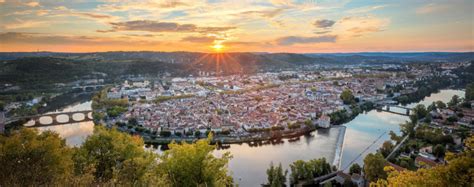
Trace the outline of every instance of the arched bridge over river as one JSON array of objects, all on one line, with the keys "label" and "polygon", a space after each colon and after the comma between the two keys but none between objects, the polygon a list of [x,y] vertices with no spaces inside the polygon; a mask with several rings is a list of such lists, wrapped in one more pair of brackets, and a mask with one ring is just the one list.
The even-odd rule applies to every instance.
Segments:
[{"label": "arched bridge over river", "polygon": [[83,122],[88,121],[93,121],[92,110],[85,110],[83,111],[63,112],[59,113],[41,114],[43,115],[28,116],[12,119],[10,120],[14,121],[22,119],[29,119],[29,121],[22,126],[29,127],[42,127],[47,126],[62,125],[66,124]]}]

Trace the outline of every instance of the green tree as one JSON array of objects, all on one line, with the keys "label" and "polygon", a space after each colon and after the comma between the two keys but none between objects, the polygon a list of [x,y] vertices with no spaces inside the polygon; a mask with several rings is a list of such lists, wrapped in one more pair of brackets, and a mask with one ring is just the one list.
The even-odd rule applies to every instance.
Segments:
[{"label": "green tree", "polygon": [[344,104],[350,104],[355,103],[355,96],[354,98],[352,91],[350,89],[346,89],[341,93],[340,97],[343,101]]},{"label": "green tree", "polygon": [[349,170],[349,172],[351,175],[355,173],[357,174],[361,174],[362,170],[361,166],[359,164],[355,163],[353,164],[352,164]]},{"label": "green tree", "polygon": [[451,107],[456,106],[460,103],[460,99],[458,95],[454,95],[450,101],[448,102],[448,106]]},{"label": "green tree", "polygon": [[198,140],[196,143],[190,144],[183,142],[179,144],[174,142],[169,145],[169,150],[165,151],[163,155],[159,157],[161,161],[156,171],[158,174],[167,178],[173,186],[181,187],[182,186],[228,186],[232,185],[233,181],[232,177],[228,175],[227,165],[231,157],[230,153],[224,153],[221,158],[215,157],[212,153],[216,146],[210,145],[210,141],[212,138],[212,133],[208,139]]},{"label": "green tree", "polygon": [[465,99],[466,101],[470,101],[474,100],[474,83],[471,83],[467,85],[466,88],[465,95]]},{"label": "green tree", "polygon": [[382,145],[382,146],[379,150],[381,154],[385,157],[387,157],[392,151],[394,147],[394,146],[391,141],[387,140],[389,141],[385,141]]},{"label": "green tree", "polygon": [[53,186],[67,182],[71,176],[73,170],[72,149],[66,146],[65,142],[58,134],[48,131],[38,134],[37,130],[24,128],[14,132],[8,136],[4,136],[0,135],[0,186],[46,186],[51,185]]},{"label": "green tree", "polygon": [[437,157],[439,158],[444,157],[445,153],[445,146],[441,145],[442,144],[437,144],[437,145],[433,147],[433,154]]},{"label": "green tree", "polygon": [[397,141],[397,144],[401,142],[402,138],[401,136],[395,135],[397,134],[393,131],[390,131],[389,133],[391,140],[395,141],[396,143]]},{"label": "green tree", "polygon": [[375,154],[371,153],[364,158],[364,173],[366,177],[366,179],[370,182],[376,182],[378,178],[379,179],[386,179],[387,175],[385,171],[384,172],[384,168],[387,162],[381,154],[379,153]]},{"label": "green tree", "polygon": [[198,130],[194,132],[194,136],[198,138],[201,136],[201,132]]},{"label": "green tree", "polygon": [[436,104],[435,102],[431,102],[433,103],[431,104],[427,107],[428,112],[433,111],[437,109]]},{"label": "green tree", "polygon": [[446,104],[444,102],[440,101],[436,101],[436,104],[437,108],[441,109],[445,109],[446,108]]},{"label": "green tree", "polygon": [[400,129],[404,136],[408,135],[410,137],[414,137],[415,135],[415,127],[414,123],[406,121],[405,123],[401,124],[400,125],[401,129]]},{"label": "green tree", "polygon": [[0,101],[0,111],[3,111],[5,107],[5,102],[4,101]]},{"label": "green tree", "polygon": [[271,163],[269,168],[266,170],[267,176],[267,185],[271,187],[279,187],[286,186],[286,180],[287,170],[283,171],[281,164],[281,163],[276,167],[274,167],[273,163]]},{"label": "green tree", "polygon": [[447,165],[441,165],[428,169],[419,169],[416,171],[405,170],[400,172],[389,166],[385,168],[385,171],[389,173],[387,180],[381,179],[376,182],[378,183],[371,183],[371,186],[471,186],[474,182],[474,174],[472,170],[474,167],[474,136],[473,136],[466,140],[466,149],[463,153],[455,154],[449,153],[446,155]]},{"label": "green tree", "polygon": [[130,184],[143,183],[148,182],[148,177],[154,166],[156,156],[151,152],[144,150],[144,142],[139,136],[131,136],[113,129],[109,130],[101,126],[97,126],[94,130],[94,134],[88,137],[82,146],[79,148],[74,156],[76,173],[78,175],[84,174],[91,168],[93,168],[93,172],[94,180],[99,183],[116,182]]},{"label": "green tree", "polygon": [[332,171],[331,165],[327,162],[325,158],[321,158],[319,159],[313,159],[306,162],[302,160],[298,160],[290,164],[291,173],[290,178],[292,184],[294,184],[298,182],[299,181],[307,181],[317,177],[331,173]]}]

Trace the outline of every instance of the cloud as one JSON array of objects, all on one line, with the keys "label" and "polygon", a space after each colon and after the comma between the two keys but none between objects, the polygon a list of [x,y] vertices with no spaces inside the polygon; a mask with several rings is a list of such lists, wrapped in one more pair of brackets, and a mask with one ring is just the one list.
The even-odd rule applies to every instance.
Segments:
[{"label": "cloud", "polygon": [[39,2],[29,2],[24,4],[27,6],[32,7],[36,7],[40,5]]},{"label": "cloud", "polygon": [[272,18],[282,13],[283,13],[284,9],[282,8],[276,8],[278,9],[270,10],[254,10],[241,12],[240,15],[256,15],[267,18]]},{"label": "cloud", "polygon": [[18,29],[31,28],[48,26],[49,24],[49,22],[43,21],[35,21],[29,20],[25,21],[18,19],[14,22],[5,24],[3,26],[4,29]]},{"label": "cloud", "polygon": [[172,22],[162,22],[146,20],[137,20],[135,21],[119,22],[115,22],[109,23],[112,25],[113,31],[137,31],[160,32],[193,32],[210,33],[221,32],[231,30],[236,28],[234,27],[200,27],[196,25],[192,24],[183,24]]},{"label": "cloud", "polygon": [[447,5],[441,4],[430,3],[430,4],[425,5],[420,7],[416,9],[416,13],[419,14],[427,14],[437,12],[444,10],[445,10],[449,7]]},{"label": "cloud", "polygon": [[26,44],[59,45],[114,45],[126,45],[149,44],[158,44],[161,43],[157,41],[143,40],[122,40],[115,38],[104,37],[86,36],[64,35],[50,34],[38,33],[16,32],[6,32],[4,33],[0,33],[0,43],[9,44]]},{"label": "cloud", "polygon": [[360,35],[371,33],[384,31],[390,22],[390,20],[389,19],[379,18],[372,16],[357,16],[353,17],[345,17],[338,21],[338,26],[333,30],[340,35],[355,36],[362,36]]},{"label": "cloud", "polygon": [[72,12],[71,15],[73,15],[81,17],[97,19],[111,19],[115,17],[109,15],[103,14],[92,13],[84,12]]},{"label": "cloud", "polygon": [[214,42],[217,38],[213,36],[189,36],[181,39],[183,40],[181,41],[196,43],[209,43]]},{"label": "cloud", "polygon": [[313,32],[316,34],[326,34],[330,32],[332,32],[327,30],[325,31],[319,31]]},{"label": "cloud", "polygon": [[182,7],[186,7],[191,6],[193,1],[191,1],[188,3],[176,0],[168,0],[159,2],[154,1],[139,1],[137,2],[131,1],[123,3],[105,4],[98,6],[98,10],[103,11],[113,12],[120,11],[143,10],[146,10],[153,11],[151,10],[170,9]]},{"label": "cloud", "polygon": [[318,20],[313,23],[313,25],[317,27],[318,28],[328,28],[333,26],[336,22],[332,20],[324,19],[320,20]]},{"label": "cloud", "polygon": [[347,13],[352,14],[358,14],[367,13],[375,10],[380,9],[387,7],[387,5],[379,5],[375,6],[366,6],[352,9],[347,11]]},{"label": "cloud", "polygon": [[350,29],[347,30],[356,34],[371,32],[377,32],[384,31],[381,28],[377,27],[354,27]]},{"label": "cloud", "polygon": [[337,37],[336,35],[325,35],[323,36],[306,37],[296,36],[290,36],[282,37],[277,39],[276,42],[279,45],[289,45],[298,44],[317,43],[333,43],[336,41]]}]

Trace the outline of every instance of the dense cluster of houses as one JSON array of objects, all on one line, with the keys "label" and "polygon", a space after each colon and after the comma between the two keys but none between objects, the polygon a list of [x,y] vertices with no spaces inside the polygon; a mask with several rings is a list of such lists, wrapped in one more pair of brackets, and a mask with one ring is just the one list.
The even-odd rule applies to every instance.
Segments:
[{"label": "dense cluster of houses", "polygon": [[[253,75],[233,75],[225,77],[178,77],[163,81],[150,81],[143,79],[126,81],[122,84],[109,90],[107,96],[112,99],[125,98],[133,101],[127,112],[118,119],[124,121],[131,118],[136,118],[140,125],[152,131],[158,132],[163,131],[178,132],[199,131],[203,132],[210,130],[215,132],[228,131],[235,133],[245,133],[251,129],[256,131],[271,128],[288,129],[295,124],[302,124],[309,121],[314,125],[324,128],[329,128],[331,124],[330,113],[347,108],[340,99],[340,95],[344,89],[350,89],[356,98],[362,101],[369,101],[374,102],[386,99],[387,95],[382,91],[388,86],[395,86],[411,82],[404,77],[398,77],[391,74],[382,78],[353,78],[351,73],[340,71],[323,71],[319,73],[309,73],[290,71],[285,71],[278,73],[261,73]],[[159,102],[155,102],[157,98],[185,96],[191,96],[177,99],[170,99]],[[370,72],[377,74],[386,72]],[[288,78],[282,81],[282,77]]]}]

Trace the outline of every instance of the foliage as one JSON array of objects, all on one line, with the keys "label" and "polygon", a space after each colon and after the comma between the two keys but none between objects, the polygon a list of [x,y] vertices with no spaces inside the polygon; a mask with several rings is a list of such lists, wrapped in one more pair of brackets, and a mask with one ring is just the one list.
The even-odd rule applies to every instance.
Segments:
[{"label": "foliage", "polygon": [[283,173],[283,170],[281,164],[281,163],[276,167],[271,163],[269,168],[266,170],[267,176],[267,185],[271,187],[279,187],[286,186],[286,176],[288,172],[286,169]]},{"label": "foliage", "polygon": [[400,143],[403,138],[400,136],[396,135],[394,131],[390,131],[389,133],[390,137],[391,140],[397,142],[397,144]]},{"label": "foliage", "polygon": [[422,104],[418,104],[413,108],[413,112],[410,116],[412,123],[416,123],[419,120],[426,117],[428,114],[429,113],[425,106]]},{"label": "foliage", "polygon": [[439,158],[444,157],[445,153],[446,149],[445,151],[445,146],[441,145],[442,144],[437,144],[437,145],[433,147],[433,154],[437,157]]},{"label": "foliage", "polygon": [[127,108],[126,107],[118,106],[112,106],[114,107],[107,108],[107,112],[108,116],[112,117],[116,117],[120,116],[123,112],[127,111]]},{"label": "foliage", "polygon": [[436,101],[436,104],[437,108],[441,109],[445,109],[446,108],[446,104],[444,102],[440,101]]},{"label": "foliage", "polygon": [[364,174],[366,178],[369,182],[374,182],[378,180],[376,179],[384,179],[387,177],[387,173],[383,170],[387,162],[381,154],[379,153],[375,154],[371,153],[364,158]]},{"label": "foliage", "polygon": [[148,152],[143,149],[144,145],[143,141],[141,138],[128,135],[120,132],[115,129],[108,130],[101,126],[97,126],[94,131],[94,134],[88,137],[84,143],[77,151],[74,156],[76,170],[77,174],[82,174],[90,168],[93,168],[93,174],[95,182],[103,182],[116,181],[120,183],[125,183],[129,184],[140,183],[147,181],[147,177],[151,169],[154,165],[155,156],[152,152]]},{"label": "foliage", "polygon": [[457,95],[452,96],[452,99],[448,102],[448,106],[450,107],[457,106],[461,101],[460,97]]},{"label": "foliage", "polygon": [[313,179],[313,178],[328,174],[332,172],[332,170],[331,165],[327,162],[325,158],[322,158],[318,159],[313,159],[308,161],[298,160],[290,164],[291,173],[290,178],[292,184],[294,184],[298,182],[299,181],[305,181]]},{"label": "foliage", "polygon": [[355,163],[352,165],[351,166],[349,170],[349,172],[351,175],[355,173],[357,174],[361,174],[362,170],[361,166],[359,164]]},{"label": "foliage", "polygon": [[451,135],[444,135],[441,129],[435,129],[430,127],[426,124],[422,124],[416,129],[415,136],[416,138],[424,141],[431,144],[441,144],[445,145],[449,143],[454,143],[453,139]]},{"label": "foliage", "polygon": [[39,134],[36,130],[24,128],[14,132],[8,136],[0,136],[0,164],[2,168],[0,171],[0,186],[13,186],[17,185],[24,186],[48,185],[65,183],[71,177],[73,165],[72,156],[73,150],[65,145],[65,141],[60,138],[58,134],[48,131]]},{"label": "foliage", "polygon": [[160,158],[161,161],[156,172],[160,175],[166,177],[173,186],[226,186],[232,185],[233,181],[232,177],[228,175],[227,165],[232,156],[228,153],[224,153],[220,159],[212,155],[212,151],[214,150],[215,146],[209,144],[212,138],[212,134],[208,139],[199,140],[195,143],[191,144],[184,142],[180,144],[174,143],[169,144],[169,148]]},{"label": "foliage", "polygon": [[410,138],[415,136],[415,124],[411,122],[406,121],[405,123],[401,124],[400,125],[400,129],[404,136],[408,135]]},{"label": "foliage", "polygon": [[474,161],[474,136],[471,136],[466,142],[466,149],[463,153],[457,154],[448,153],[446,157],[447,163],[446,165],[441,165],[428,169],[421,168],[416,171],[405,170],[400,172],[395,170],[393,167],[386,167],[385,171],[389,173],[387,180],[380,179],[376,183],[372,183],[371,186],[471,186],[474,182]]},{"label": "foliage", "polygon": [[171,132],[170,131],[166,131],[162,130],[161,132],[160,130],[160,136],[164,137],[168,137],[171,136]]},{"label": "foliage", "polygon": [[350,104],[355,103],[355,96],[354,98],[352,91],[350,89],[346,89],[341,93],[340,97],[343,101],[344,104]]},{"label": "foliage", "polygon": [[466,86],[465,95],[465,99],[466,101],[470,101],[474,100],[474,83],[471,83]]},{"label": "foliage", "polygon": [[385,141],[382,145],[382,146],[379,150],[380,153],[385,157],[387,157],[392,151],[394,147],[394,146],[391,141],[387,140],[389,141]]}]

